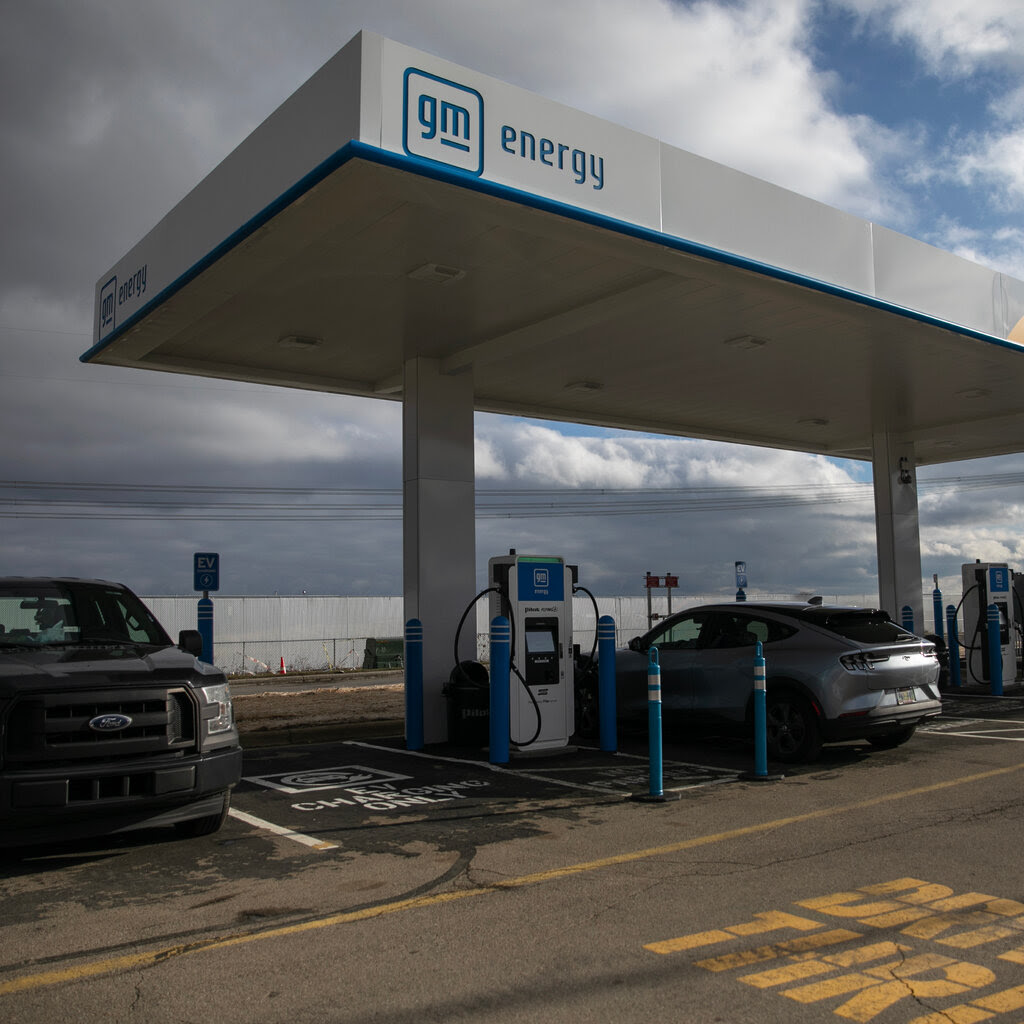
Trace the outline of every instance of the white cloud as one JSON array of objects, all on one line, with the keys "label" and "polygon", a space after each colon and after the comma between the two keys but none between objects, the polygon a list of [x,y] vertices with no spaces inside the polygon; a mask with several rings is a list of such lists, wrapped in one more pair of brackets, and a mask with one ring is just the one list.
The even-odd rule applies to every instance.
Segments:
[{"label": "white cloud", "polygon": [[1024,123],[1015,129],[1003,134],[990,134],[982,137],[973,151],[964,154],[957,160],[956,171],[961,181],[969,187],[980,182],[989,184],[999,193],[1007,206],[1012,208],[1024,206]]},{"label": "white cloud", "polygon": [[1008,226],[989,231],[967,226],[951,220],[944,220],[938,224],[934,234],[936,244],[964,258],[1002,272],[1024,281],[1024,227]]},{"label": "white cloud", "polygon": [[910,43],[919,51],[933,73],[941,77],[972,74],[981,66],[989,64],[1019,64],[1024,56],[1021,45],[1024,34],[1024,7],[1016,0],[843,0],[844,4],[890,34],[894,39]]}]

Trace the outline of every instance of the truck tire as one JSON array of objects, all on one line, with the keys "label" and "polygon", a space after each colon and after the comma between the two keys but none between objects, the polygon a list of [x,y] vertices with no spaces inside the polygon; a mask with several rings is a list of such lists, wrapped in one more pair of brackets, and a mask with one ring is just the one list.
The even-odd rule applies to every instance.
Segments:
[{"label": "truck tire", "polygon": [[225,792],[223,800],[223,806],[220,812],[207,816],[176,823],[174,827],[178,835],[183,838],[194,838],[216,833],[222,826],[227,816],[230,806],[230,792]]}]

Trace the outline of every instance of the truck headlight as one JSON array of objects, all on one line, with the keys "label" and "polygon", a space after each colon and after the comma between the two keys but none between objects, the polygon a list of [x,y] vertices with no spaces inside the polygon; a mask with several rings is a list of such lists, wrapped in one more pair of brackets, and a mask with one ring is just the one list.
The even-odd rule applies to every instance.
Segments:
[{"label": "truck headlight", "polygon": [[213,718],[206,720],[207,731],[211,735],[229,731],[233,726],[233,711],[229,685],[226,683],[200,687],[206,702],[215,706],[216,712]]}]

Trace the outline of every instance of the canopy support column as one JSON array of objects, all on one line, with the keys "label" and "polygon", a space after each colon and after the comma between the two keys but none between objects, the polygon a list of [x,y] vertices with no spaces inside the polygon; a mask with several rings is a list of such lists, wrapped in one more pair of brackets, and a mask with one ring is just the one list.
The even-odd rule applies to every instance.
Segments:
[{"label": "canopy support column", "polygon": [[[403,546],[405,619],[418,618],[423,624],[423,661],[424,743],[444,742],[448,737],[444,687],[454,663],[454,636],[463,611],[475,595],[474,402],[472,372],[443,375],[438,359],[412,358],[404,365],[403,440]],[[476,659],[476,615],[469,614],[461,636],[459,659]]]},{"label": "canopy support column", "polygon": [[880,605],[897,623],[901,622],[902,607],[909,606],[913,611],[915,630],[920,633],[924,631],[918,501],[914,444],[886,432],[873,434],[873,469],[878,575]]}]

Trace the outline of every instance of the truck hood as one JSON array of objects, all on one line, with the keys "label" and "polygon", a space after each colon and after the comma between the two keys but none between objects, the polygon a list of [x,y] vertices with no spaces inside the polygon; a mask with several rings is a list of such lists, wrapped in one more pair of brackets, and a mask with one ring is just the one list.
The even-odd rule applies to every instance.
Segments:
[{"label": "truck hood", "polygon": [[191,655],[174,646],[159,648],[130,645],[30,649],[24,648],[0,649],[0,697],[35,690],[45,690],[56,684],[65,689],[142,685],[171,680],[201,685],[205,682],[224,681],[220,670],[200,662]]}]

